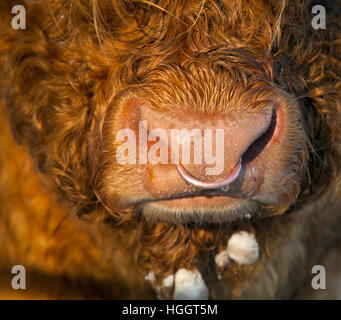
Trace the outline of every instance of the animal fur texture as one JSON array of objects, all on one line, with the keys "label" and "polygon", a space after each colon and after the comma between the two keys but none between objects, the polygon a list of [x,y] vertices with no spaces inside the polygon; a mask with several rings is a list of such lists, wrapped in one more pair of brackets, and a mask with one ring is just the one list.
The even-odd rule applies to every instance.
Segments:
[{"label": "animal fur texture", "polygon": [[[212,299],[293,298],[341,298],[341,253],[340,140],[341,116],[340,1],[258,0],[158,0],[72,0],[21,1],[1,0],[0,8],[0,298],[20,298],[154,298],[191,297],[208,297]],[[116,148],[113,135],[124,121],[126,107],[133,113],[139,100],[148,101],[154,110],[166,115],[181,111],[182,106],[210,115],[217,115],[227,112],[242,115],[251,115],[273,99],[285,110],[287,121],[284,141],[267,160],[265,177],[257,199],[235,201],[231,219],[221,220],[225,212],[195,212],[189,218],[177,211],[171,216],[163,209],[154,209],[147,214],[129,202],[141,195],[144,178],[134,166],[119,166],[112,162]],[[252,238],[243,250],[253,252],[253,257],[240,260],[253,263],[237,263],[227,255],[224,264],[216,266],[215,257],[227,248],[228,241],[237,231],[252,234]],[[199,292],[183,292],[184,287],[168,286],[166,291],[154,291],[168,278],[181,282],[180,273],[195,277]],[[26,267],[27,289],[23,291],[10,288],[11,267],[19,264]],[[317,4],[326,6],[327,29],[314,30],[311,25],[311,7]],[[327,274],[327,289],[322,291],[311,288],[312,267],[318,264],[325,266]],[[23,4],[27,14],[27,30],[14,30],[11,26],[12,6]],[[153,285],[144,277],[152,272]],[[243,219],[245,212],[251,212],[250,219]]]}]

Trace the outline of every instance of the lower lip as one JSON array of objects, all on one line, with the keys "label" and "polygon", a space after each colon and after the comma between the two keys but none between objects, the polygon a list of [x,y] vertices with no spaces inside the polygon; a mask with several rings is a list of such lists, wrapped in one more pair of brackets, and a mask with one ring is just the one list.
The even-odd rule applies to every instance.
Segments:
[{"label": "lower lip", "polygon": [[203,208],[209,208],[211,209],[215,207],[221,207],[232,204],[238,200],[234,198],[226,196],[213,196],[209,197],[203,196],[198,196],[196,197],[188,197],[180,198],[165,200],[158,201],[158,203],[166,206],[172,208],[180,208],[184,209],[189,208],[194,208],[198,207]]}]

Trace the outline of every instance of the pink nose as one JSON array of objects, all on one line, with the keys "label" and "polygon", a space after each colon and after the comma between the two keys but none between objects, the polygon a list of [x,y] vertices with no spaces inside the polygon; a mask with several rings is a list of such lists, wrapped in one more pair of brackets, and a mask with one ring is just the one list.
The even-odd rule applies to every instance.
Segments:
[{"label": "pink nose", "polygon": [[[146,127],[143,135],[139,133],[139,142],[143,141],[147,148],[144,156],[139,159],[146,159],[147,176],[145,188],[148,192],[154,195],[162,193],[172,194],[178,192],[182,192],[189,184],[198,188],[207,189],[224,188],[233,182],[241,172],[243,155],[249,149],[253,147],[253,143],[267,131],[271,123],[274,108],[271,104],[260,110],[251,110],[247,112],[220,114],[211,114],[190,110],[178,111],[167,114],[152,108],[147,105],[141,105],[138,117],[134,119],[135,127],[137,122]],[[159,151],[167,158],[165,162],[152,160],[153,151],[157,143],[160,149],[167,147],[167,152]],[[175,135],[174,132],[180,133],[181,143],[179,143],[179,135]],[[190,155],[186,156],[185,150],[189,151]],[[138,152],[140,156],[144,153]],[[177,140],[177,144],[172,140]]]}]

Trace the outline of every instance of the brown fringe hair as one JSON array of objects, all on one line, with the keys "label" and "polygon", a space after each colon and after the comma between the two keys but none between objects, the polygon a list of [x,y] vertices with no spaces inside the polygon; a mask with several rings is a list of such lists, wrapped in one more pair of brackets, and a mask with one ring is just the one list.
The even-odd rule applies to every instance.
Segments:
[{"label": "brown fringe hair", "polygon": [[[229,73],[229,77],[245,83],[252,77],[258,76],[268,83],[295,96],[302,107],[305,132],[308,138],[305,173],[300,185],[298,197],[291,195],[290,202],[277,211],[284,212],[291,204],[302,205],[325,193],[340,177],[340,115],[341,111],[340,50],[338,4],[325,1],[317,1],[328,9],[328,26],[327,30],[312,30],[311,25],[311,8],[315,1],[239,0],[232,1],[196,0],[185,1],[111,0],[81,0],[15,1],[7,0],[0,3],[0,81],[13,134],[17,142],[25,147],[32,157],[37,167],[54,186],[61,196],[69,202],[77,215],[82,216],[101,210],[102,203],[94,191],[93,179],[89,173],[89,164],[92,160],[89,145],[97,133],[96,123],[114,96],[125,88],[142,86],[149,77],[162,74],[162,70],[175,64],[185,69],[205,61],[205,66],[211,66]],[[168,225],[164,223],[150,222],[129,212],[112,212],[114,218],[107,216],[116,231],[137,230],[138,260],[144,270],[154,270],[156,274],[167,274],[182,266],[191,268],[200,255],[216,251],[225,243],[232,226],[224,225],[201,226],[195,225]],[[26,6],[28,30],[14,30],[9,27],[11,7],[20,2]]]}]

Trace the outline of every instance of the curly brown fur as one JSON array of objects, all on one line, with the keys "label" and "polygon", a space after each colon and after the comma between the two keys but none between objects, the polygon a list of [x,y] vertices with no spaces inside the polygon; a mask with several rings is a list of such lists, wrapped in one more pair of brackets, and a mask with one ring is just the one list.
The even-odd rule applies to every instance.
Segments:
[{"label": "curly brown fur", "polygon": [[[206,279],[213,298],[291,297],[304,278],[296,266],[307,266],[321,256],[326,246],[336,238],[339,224],[340,132],[341,107],[339,1],[325,5],[328,13],[328,29],[315,31],[311,27],[311,8],[314,1],[210,1],[116,1],[112,0],[23,2],[27,11],[28,30],[10,29],[11,7],[18,2],[7,0],[0,3],[0,44],[1,82],[5,123],[9,123],[14,140],[26,151],[15,145],[4,128],[1,150],[5,150],[1,160],[1,190],[9,190],[2,194],[0,216],[3,232],[0,239],[11,239],[15,233],[18,242],[28,241],[36,249],[41,234],[47,243],[42,251],[64,252],[64,246],[76,245],[62,259],[74,260],[58,270],[58,257],[38,259],[39,249],[30,252],[15,242],[3,249],[5,267],[19,260],[51,275],[64,275],[72,281],[91,279],[100,287],[111,286],[103,295],[107,297],[144,297],[143,275],[152,269],[159,280],[183,267],[190,269],[197,267]],[[116,167],[110,162],[116,151],[110,140],[113,135],[110,120],[114,121],[122,111],[122,99],[128,103],[135,96],[148,100],[153,108],[161,108],[165,115],[186,104],[209,114],[222,113],[226,109],[245,113],[257,112],[276,92],[278,102],[290,111],[289,134],[283,152],[281,166],[290,168],[290,173],[270,198],[257,202],[254,219],[249,223],[216,220],[213,224],[202,223],[199,216],[191,223],[149,221],[136,206],[120,205],[126,192],[137,188],[128,178],[133,169]],[[224,273],[223,281],[217,281],[212,263],[214,256],[225,244],[234,228],[254,228],[261,248],[261,260],[250,266],[231,265]],[[4,226],[12,213],[17,218],[10,222],[29,228],[44,221],[53,221],[48,229],[39,228],[36,233],[28,234]],[[86,220],[97,220],[84,228],[79,227],[74,215]],[[68,211],[70,215],[54,234],[51,230]],[[128,274],[134,269],[135,262],[143,272],[135,277]],[[325,206],[329,207],[331,217],[317,213]],[[83,276],[70,271],[86,265]],[[309,235],[318,231],[320,235],[314,241]],[[26,152],[30,155],[35,168],[31,168]],[[77,252],[81,242],[84,256]],[[20,183],[17,174],[29,184]],[[58,202],[54,194],[64,202]]]}]

